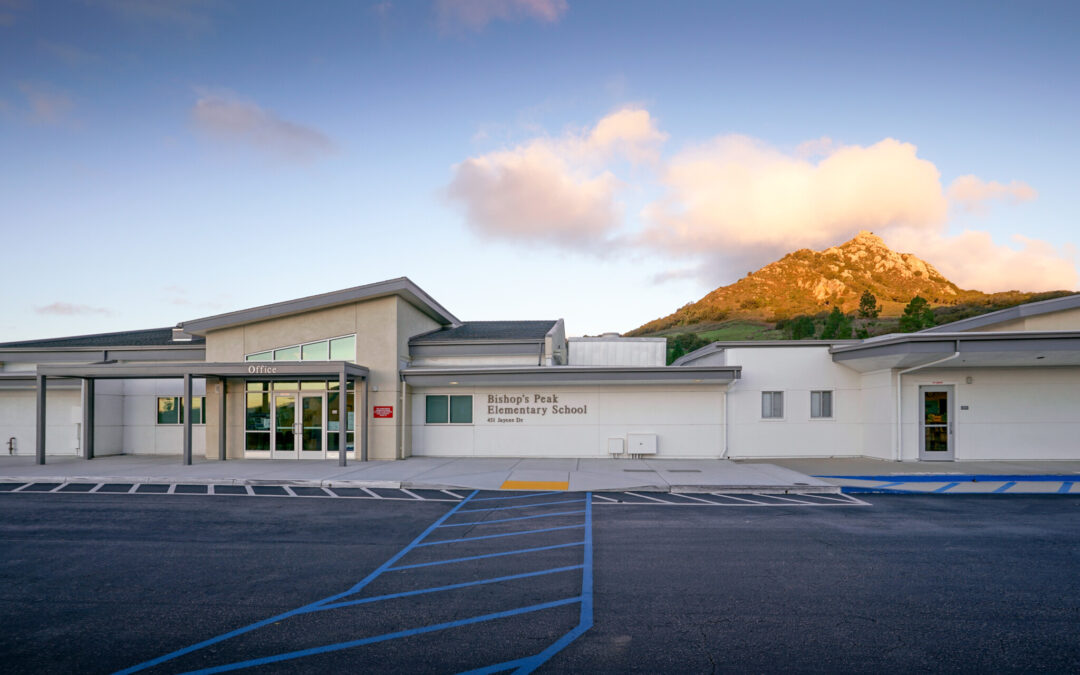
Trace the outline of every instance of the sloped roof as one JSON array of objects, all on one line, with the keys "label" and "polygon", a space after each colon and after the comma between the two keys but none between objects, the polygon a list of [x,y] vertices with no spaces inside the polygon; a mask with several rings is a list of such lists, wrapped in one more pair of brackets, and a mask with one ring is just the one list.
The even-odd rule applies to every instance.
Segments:
[{"label": "sloped roof", "polygon": [[528,340],[541,341],[556,324],[557,320],[532,320],[528,321],[473,321],[465,322],[456,327],[444,328],[410,338],[410,344],[421,344],[425,343],[491,340]]},{"label": "sloped roof", "polygon": [[458,319],[408,278],[400,277],[393,279],[312,296],[265,305],[182,322],[178,326],[188,333],[201,335],[211,330],[272,319],[367,300],[397,295],[437,322],[444,325],[456,325],[460,323]]},{"label": "sloped roof", "polygon": [[1037,302],[1023,304],[997,311],[925,329],[918,332],[923,333],[941,333],[962,332],[1022,318],[1042,315],[1065,310],[1080,308],[1080,294],[1066,296]]},{"label": "sloped roof", "polygon": [[188,341],[174,342],[172,327],[131,331],[103,333],[66,337],[0,343],[0,349],[48,349],[90,347],[106,347],[110,348],[121,347],[163,346],[201,344],[205,342],[205,338],[195,337]]}]

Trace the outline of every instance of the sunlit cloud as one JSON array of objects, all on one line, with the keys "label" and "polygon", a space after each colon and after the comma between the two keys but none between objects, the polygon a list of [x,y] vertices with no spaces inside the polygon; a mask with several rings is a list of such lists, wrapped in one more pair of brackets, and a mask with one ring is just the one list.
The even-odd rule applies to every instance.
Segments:
[{"label": "sunlit cloud", "polygon": [[446,193],[450,201],[462,207],[468,224],[482,234],[504,239],[540,241],[572,248],[602,242],[622,224],[622,208],[617,202],[617,193],[622,184],[604,164],[612,160],[623,160],[635,163],[655,160],[666,135],[659,131],[647,111],[629,108],[605,116],[593,128],[578,132],[569,132],[558,138],[537,138],[512,148],[469,158],[453,167],[453,176]]},{"label": "sunlit cloud", "polygon": [[494,21],[518,22],[524,20],[532,20],[548,24],[556,23],[565,14],[569,7],[566,0],[436,0],[435,9],[439,27],[444,33],[449,33],[465,31],[478,32]]},{"label": "sunlit cloud", "polygon": [[282,119],[252,102],[240,98],[228,91],[199,90],[200,95],[191,111],[191,117],[197,128],[212,137],[229,142],[242,144],[288,160],[309,161],[330,154],[336,149],[331,139],[317,129]]},{"label": "sunlit cloud", "polygon": [[966,210],[978,212],[984,210],[987,202],[996,200],[1014,203],[1032,201],[1036,199],[1038,195],[1037,191],[1025,182],[1015,180],[1005,184],[995,181],[985,181],[973,175],[964,175],[955,179],[950,185],[947,193],[950,200],[956,203]]},{"label": "sunlit cloud", "polygon": [[764,257],[804,247],[814,248],[834,244],[862,229],[878,230],[897,225],[933,230],[945,222],[948,207],[941,190],[939,172],[931,162],[918,157],[915,146],[888,138],[868,147],[843,145],[816,163],[791,155],[745,136],[728,135],[677,153],[668,163],[662,181],[668,193],[645,209],[643,243],[676,253],[714,253],[732,249],[757,251]]},{"label": "sunlit cloud", "polygon": [[45,306],[35,307],[34,310],[37,314],[63,316],[90,315],[99,315],[108,316],[114,313],[110,310],[103,308],[86,305],[63,302],[55,302]]},{"label": "sunlit cloud", "polygon": [[993,292],[1013,290],[1032,291],[1069,290],[1076,289],[1080,280],[1077,270],[1078,256],[1074,246],[1056,247],[1048,242],[1017,234],[1011,236],[1011,245],[997,244],[988,232],[966,230],[956,236],[899,229],[885,234],[884,239],[893,249],[913,253],[930,262],[947,278],[962,288]]}]

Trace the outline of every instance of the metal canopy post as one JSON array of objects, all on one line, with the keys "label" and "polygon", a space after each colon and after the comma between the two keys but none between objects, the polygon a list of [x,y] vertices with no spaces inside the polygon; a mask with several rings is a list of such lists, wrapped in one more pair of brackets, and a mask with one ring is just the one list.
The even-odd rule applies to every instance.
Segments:
[{"label": "metal canopy post", "polygon": [[339,466],[345,467],[347,463],[347,399],[348,395],[346,375],[344,368],[339,372],[338,421],[338,434]]},{"label": "metal canopy post", "polygon": [[43,466],[46,462],[46,454],[45,450],[46,442],[46,376],[38,374],[36,378],[37,391],[36,402],[36,463]]},{"label": "metal canopy post", "polygon": [[82,432],[81,443],[83,450],[83,457],[88,460],[94,458],[95,405],[95,380],[91,378],[85,378],[83,382],[82,395]]},{"label": "metal canopy post", "polygon": [[[364,462],[368,461],[368,379],[365,375],[363,379],[361,406],[355,406],[357,414],[360,420],[360,427],[358,431],[360,435],[359,452],[360,461]],[[354,392],[354,399],[356,394],[359,392]]]},{"label": "metal canopy post", "polygon": [[191,405],[192,393],[192,375],[189,373],[183,375],[183,406],[181,410],[183,417],[183,465],[192,465],[192,409]]},{"label": "metal canopy post", "polygon": [[224,461],[227,457],[227,451],[226,447],[227,435],[226,419],[227,411],[227,382],[225,377],[220,377],[220,390],[218,400],[218,452],[219,460]]}]

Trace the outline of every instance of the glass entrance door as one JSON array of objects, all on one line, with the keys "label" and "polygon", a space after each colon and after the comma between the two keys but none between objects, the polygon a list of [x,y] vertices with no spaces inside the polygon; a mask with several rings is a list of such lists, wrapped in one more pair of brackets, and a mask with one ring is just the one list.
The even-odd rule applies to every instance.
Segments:
[{"label": "glass entrance door", "polygon": [[296,401],[297,395],[292,393],[275,393],[273,397],[274,401],[274,420],[273,445],[271,456],[275,459],[296,459],[298,455],[297,446],[298,425],[296,411]]},{"label": "glass entrance door", "polygon": [[308,459],[323,459],[325,446],[324,438],[325,420],[324,422],[325,395],[321,393],[315,394],[300,393],[300,406],[301,412],[299,445],[301,458]]},{"label": "glass entrance door", "polygon": [[919,456],[921,460],[954,460],[954,422],[952,418],[953,386],[923,386],[919,388],[920,406],[920,452]]}]

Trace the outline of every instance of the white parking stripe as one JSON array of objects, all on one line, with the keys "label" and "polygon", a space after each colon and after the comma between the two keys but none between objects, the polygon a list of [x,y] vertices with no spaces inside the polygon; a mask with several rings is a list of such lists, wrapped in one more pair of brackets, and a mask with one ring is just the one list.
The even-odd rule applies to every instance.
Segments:
[{"label": "white parking stripe", "polygon": [[444,489],[440,491],[451,496],[457,499],[463,499],[463,495],[459,495],[454,492],[453,491]]},{"label": "white parking stripe", "polygon": [[382,497],[365,487],[363,487],[359,488],[368,494],[373,498],[377,499],[381,499]]},{"label": "white parking stripe", "polygon": [[420,500],[424,500],[423,498],[408,490],[404,488],[399,488],[401,492],[403,492],[407,494],[415,499]]},{"label": "white parking stripe", "polygon": [[135,493],[140,486],[142,484],[138,483],[134,483],[130,489],[128,491],[129,495]]},{"label": "white parking stripe", "polygon": [[596,499],[602,499],[609,503],[618,503],[618,500],[608,497],[594,493],[593,496]]}]

